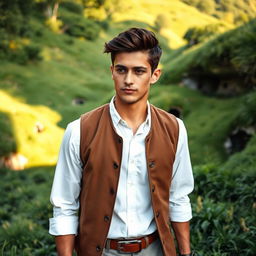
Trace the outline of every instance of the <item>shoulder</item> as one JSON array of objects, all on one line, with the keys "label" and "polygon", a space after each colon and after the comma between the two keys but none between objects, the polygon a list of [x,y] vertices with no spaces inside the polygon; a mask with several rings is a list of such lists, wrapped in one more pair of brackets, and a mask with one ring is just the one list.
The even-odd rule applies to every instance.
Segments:
[{"label": "shoulder", "polygon": [[92,118],[95,118],[100,117],[103,113],[105,111],[109,108],[109,104],[104,104],[106,105],[103,105],[97,108],[85,113],[81,115],[81,120],[82,124],[85,120]]},{"label": "shoulder", "polygon": [[154,117],[154,115],[162,122],[168,125],[169,123],[170,125],[170,123],[174,125],[178,128],[179,124],[176,117],[172,114],[171,114],[166,111],[155,106],[151,104],[150,107],[151,105],[151,113]]},{"label": "shoulder", "polygon": [[80,118],[77,119],[69,123],[66,128],[64,135],[64,143],[72,144],[76,145],[79,144],[80,138]]}]

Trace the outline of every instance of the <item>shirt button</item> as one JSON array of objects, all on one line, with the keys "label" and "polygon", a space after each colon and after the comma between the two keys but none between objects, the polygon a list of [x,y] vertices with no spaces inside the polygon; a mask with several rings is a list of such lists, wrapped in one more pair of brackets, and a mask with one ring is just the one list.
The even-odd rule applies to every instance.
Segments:
[{"label": "shirt button", "polygon": [[157,219],[160,215],[160,212],[158,210],[156,213],[156,214]]},{"label": "shirt button", "polygon": [[149,161],[149,167],[152,168],[156,165],[155,164],[152,160],[150,163]]},{"label": "shirt button", "polygon": [[114,169],[117,169],[119,167],[117,163],[115,161],[113,164]]},{"label": "shirt button", "polygon": [[152,185],[152,192],[156,191],[155,190],[155,185]]},{"label": "shirt button", "polygon": [[96,246],[96,251],[99,252],[101,251],[101,247],[99,246],[100,245]]},{"label": "shirt button", "polygon": [[122,143],[122,138],[120,136],[118,139],[119,144],[120,143]]},{"label": "shirt button", "polygon": [[105,217],[104,215],[104,221],[107,222],[110,220],[110,217],[106,215]]}]

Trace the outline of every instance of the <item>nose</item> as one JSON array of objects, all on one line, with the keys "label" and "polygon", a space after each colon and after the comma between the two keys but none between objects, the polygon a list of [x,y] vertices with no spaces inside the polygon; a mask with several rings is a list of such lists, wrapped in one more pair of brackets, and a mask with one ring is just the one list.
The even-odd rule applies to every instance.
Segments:
[{"label": "nose", "polygon": [[125,84],[126,85],[132,85],[133,83],[132,71],[131,73],[130,71],[128,72],[127,73],[125,77],[125,82],[124,80]]}]

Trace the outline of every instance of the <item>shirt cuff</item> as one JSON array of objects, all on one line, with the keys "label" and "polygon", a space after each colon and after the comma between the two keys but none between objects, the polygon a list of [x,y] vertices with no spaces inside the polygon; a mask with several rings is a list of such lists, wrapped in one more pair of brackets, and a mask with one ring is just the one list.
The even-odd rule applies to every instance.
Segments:
[{"label": "shirt cuff", "polygon": [[189,221],[192,217],[192,211],[190,202],[185,204],[180,205],[172,204],[170,206],[170,220],[174,222],[185,222]]},{"label": "shirt cuff", "polygon": [[58,216],[60,217],[50,218],[49,221],[49,233],[52,235],[56,236],[61,235],[65,235],[72,234],[77,235],[78,221],[78,216]]}]

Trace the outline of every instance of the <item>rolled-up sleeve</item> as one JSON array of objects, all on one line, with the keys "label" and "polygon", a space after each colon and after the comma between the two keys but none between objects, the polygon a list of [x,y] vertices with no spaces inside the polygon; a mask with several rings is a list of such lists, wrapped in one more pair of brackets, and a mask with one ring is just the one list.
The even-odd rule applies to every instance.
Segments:
[{"label": "rolled-up sleeve", "polygon": [[80,159],[80,155],[79,151],[80,145],[80,118],[68,125],[64,135],[59,154],[59,156],[56,168],[51,192],[50,199],[53,206],[53,218],[49,218],[49,233],[56,236],[58,235],[77,234],[78,220],[77,214],[79,209],[79,198],[81,183],[82,169],[82,165]]},{"label": "rolled-up sleeve", "polygon": [[176,222],[184,222],[189,221],[192,217],[192,212],[191,207],[190,200],[188,196],[193,190],[194,186],[194,182],[189,152],[187,134],[186,129],[182,120],[177,119],[179,124],[179,135],[177,149],[174,163],[173,168],[172,180],[170,192],[170,199],[169,203],[170,211],[170,220]]}]

